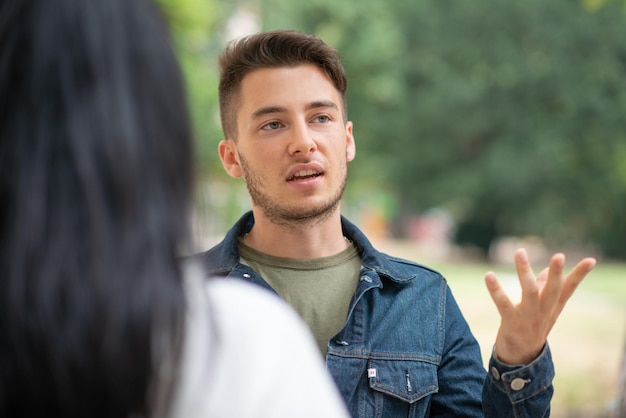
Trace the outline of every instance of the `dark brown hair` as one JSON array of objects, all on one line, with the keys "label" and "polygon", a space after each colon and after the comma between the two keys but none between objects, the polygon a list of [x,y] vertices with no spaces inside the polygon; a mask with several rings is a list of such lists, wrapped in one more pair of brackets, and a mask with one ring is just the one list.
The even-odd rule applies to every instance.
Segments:
[{"label": "dark brown hair", "polygon": [[220,71],[219,94],[220,111],[222,126],[225,137],[235,139],[237,134],[236,129],[237,108],[241,83],[245,76],[256,69],[286,67],[291,67],[304,64],[312,64],[318,66],[328,77],[340,94],[342,101],[344,118],[347,118],[347,109],[345,95],[347,88],[347,80],[340,56],[337,50],[331,47],[315,36],[292,30],[279,30],[251,35],[233,41],[226,47],[219,60]]}]

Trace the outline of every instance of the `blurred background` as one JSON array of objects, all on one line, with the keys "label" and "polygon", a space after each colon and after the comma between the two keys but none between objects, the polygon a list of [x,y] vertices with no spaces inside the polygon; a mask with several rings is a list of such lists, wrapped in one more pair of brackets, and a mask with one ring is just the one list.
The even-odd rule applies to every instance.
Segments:
[{"label": "blurred background", "polygon": [[198,251],[210,248],[250,205],[243,182],[228,178],[218,161],[217,144],[222,138],[217,105],[217,56],[227,41],[259,30],[297,29],[317,35],[341,52],[349,79],[348,104],[358,150],[356,160],[350,164],[349,182],[341,208],[383,249],[436,267],[446,276],[487,356],[497,328],[497,313],[482,282],[484,271],[494,268],[516,293],[516,285],[511,263],[514,249],[524,245],[535,263],[544,265],[554,250],[564,251],[571,261],[590,254],[600,259],[598,266],[573,297],[551,337],[557,372],[553,417],[601,417],[614,415],[619,396],[618,384],[626,340],[626,158],[626,0],[526,0],[520,3],[501,0],[458,1],[444,0],[314,0],[159,0],[172,26],[177,50],[184,68],[196,132],[198,152],[195,225]]}]

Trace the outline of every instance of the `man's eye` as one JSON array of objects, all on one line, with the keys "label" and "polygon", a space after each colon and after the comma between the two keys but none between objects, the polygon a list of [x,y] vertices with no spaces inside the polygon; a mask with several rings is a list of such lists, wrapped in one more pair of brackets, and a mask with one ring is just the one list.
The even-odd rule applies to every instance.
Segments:
[{"label": "man's eye", "polygon": [[265,130],[274,130],[278,129],[282,126],[280,122],[274,121],[273,121],[263,125],[262,129]]},{"label": "man's eye", "polygon": [[313,121],[317,123],[326,123],[330,121],[330,119],[328,115],[321,115],[319,116],[315,117]]}]

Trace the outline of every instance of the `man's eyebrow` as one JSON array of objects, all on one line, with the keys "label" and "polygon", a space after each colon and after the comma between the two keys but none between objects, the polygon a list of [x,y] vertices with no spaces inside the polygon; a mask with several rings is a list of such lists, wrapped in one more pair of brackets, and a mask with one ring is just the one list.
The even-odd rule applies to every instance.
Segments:
[{"label": "man's eyebrow", "polygon": [[[258,109],[252,113],[252,119],[256,119],[261,118],[269,114],[283,113],[288,111],[285,107],[279,106],[269,106]],[[322,100],[318,101],[314,101],[310,103],[306,106],[306,110],[321,108],[331,108],[337,110],[339,109],[337,105],[333,102],[329,100]]]},{"label": "man's eyebrow", "polygon": [[338,110],[338,106],[333,102],[329,100],[323,100],[321,101],[316,101],[312,102],[306,106],[306,109],[309,110],[319,108],[332,108],[336,110]]},{"label": "man's eyebrow", "polygon": [[286,112],[287,109],[283,107],[277,106],[266,106],[268,107],[263,107],[259,109],[252,113],[252,119],[257,119],[269,114],[281,113]]}]

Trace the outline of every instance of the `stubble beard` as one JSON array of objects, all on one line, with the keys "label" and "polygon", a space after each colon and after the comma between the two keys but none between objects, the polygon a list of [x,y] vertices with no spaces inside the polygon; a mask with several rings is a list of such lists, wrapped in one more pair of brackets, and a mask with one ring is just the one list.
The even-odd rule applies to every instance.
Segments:
[{"label": "stubble beard", "polygon": [[279,226],[291,229],[302,229],[305,227],[310,227],[320,223],[332,216],[338,208],[346,185],[347,175],[347,165],[344,175],[337,192],[326,201],[311,207],[289,205],[271,196],[263,191],[263,187],[264,179],[253,171],[245,158],[239,153],[239,159],[248,191],[252,201],[265,215],[271,222]]}]

